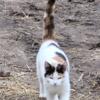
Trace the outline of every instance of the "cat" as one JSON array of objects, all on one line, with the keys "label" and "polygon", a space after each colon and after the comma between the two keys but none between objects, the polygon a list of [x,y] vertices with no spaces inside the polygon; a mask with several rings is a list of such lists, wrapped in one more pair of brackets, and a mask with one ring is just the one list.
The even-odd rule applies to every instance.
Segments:
[{"label": "cat", "polygon": [[55,4],[55,0],[48,0],[46,10],[44,16],[44,28],[43,41],[37,55],[36,62],[37,75],[39,83],[39,94],[40,100],[69,100],[70,98],[70,77],[69,79],[70,66],[69,61],[67,56],[56,41],[54,37],[54,21],[53,12]]}]

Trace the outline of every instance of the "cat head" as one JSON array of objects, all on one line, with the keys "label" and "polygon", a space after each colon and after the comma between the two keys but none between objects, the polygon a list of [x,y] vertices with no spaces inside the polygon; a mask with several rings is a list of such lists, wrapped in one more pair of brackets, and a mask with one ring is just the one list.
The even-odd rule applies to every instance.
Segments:
[{"label": "cat head", "polygon": [[61,58],[55,57],[53,57],[53,58],[46,61],[45,64],[45,76],[44,74],[47,83],[51,85],[58,86],[62,84],[64,80],[64,76],[67,69],[67,66],[65,61],[61,60]]}]

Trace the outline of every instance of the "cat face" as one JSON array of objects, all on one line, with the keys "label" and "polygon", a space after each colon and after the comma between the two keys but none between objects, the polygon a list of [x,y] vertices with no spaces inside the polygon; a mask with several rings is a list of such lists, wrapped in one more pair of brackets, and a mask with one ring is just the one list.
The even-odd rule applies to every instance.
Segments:
[{"label": "cat face", "polygon": [[58,86],[62,84],[64,80],[64,74],[66,70],[66,65],[64,64],[58,64],[55,66],[52,65],[47,62],[45,64],[45,74],[46,82],[49,84],[54,86]]}]

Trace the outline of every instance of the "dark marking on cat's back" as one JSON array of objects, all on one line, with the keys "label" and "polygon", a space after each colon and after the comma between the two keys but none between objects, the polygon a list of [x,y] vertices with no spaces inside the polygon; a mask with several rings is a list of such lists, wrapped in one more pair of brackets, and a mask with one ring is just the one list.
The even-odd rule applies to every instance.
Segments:
[{"label": "dark marking on cat's back", "polygon": [[66,61],[66,60],[65,56],[61,53],[59,52],[54,52],[65,61]]},{"label": "dark marking on cat's back", "polygon": [[54,43],[52,43],[47,46],[54,46],[58,48],[60,47],[56,44]]}]

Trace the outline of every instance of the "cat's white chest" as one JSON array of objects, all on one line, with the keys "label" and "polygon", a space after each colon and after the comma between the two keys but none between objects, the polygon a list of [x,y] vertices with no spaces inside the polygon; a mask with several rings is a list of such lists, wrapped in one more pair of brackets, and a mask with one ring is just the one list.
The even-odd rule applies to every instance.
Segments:
[{"label": "cat's white chest", "polygon": [[48,91],[54,94],[60,94],[63,90],[63,86],[62,85],[56,86],[58,85],[51,85],[47,84],[46,87]]}]

